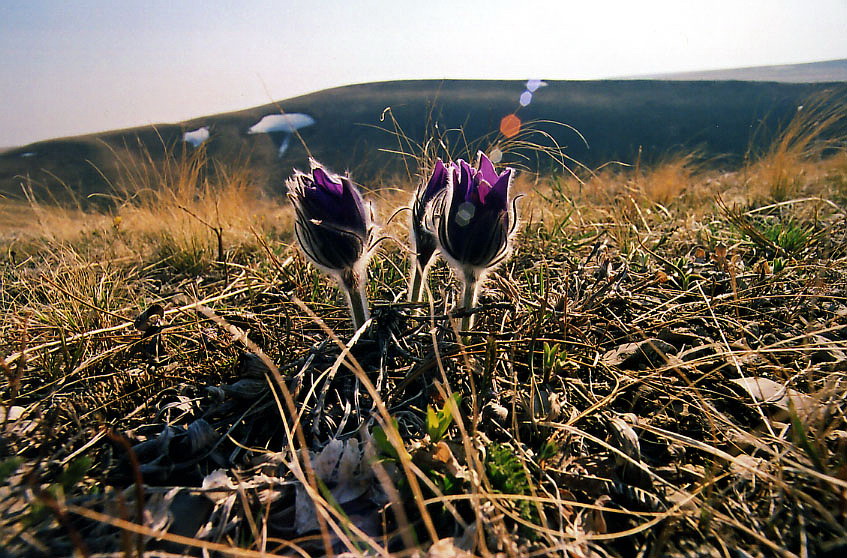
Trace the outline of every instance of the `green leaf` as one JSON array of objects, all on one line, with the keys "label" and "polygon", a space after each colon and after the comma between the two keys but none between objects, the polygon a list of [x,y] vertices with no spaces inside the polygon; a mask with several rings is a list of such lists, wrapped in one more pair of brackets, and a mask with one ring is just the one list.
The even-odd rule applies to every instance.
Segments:
[{"label": "green leaf", "polygon": [[554,442],[548,440],[542,448],[540,452],[538,460],[540,461],[544,461],[553,457],[557,455],[560,449],[558,445]]},{"label": "green leaf", "polygon": [[[432,442],[438,442],[443,438],[452,423],[453,419],[449,401],[445,401],[444,405],[438,412],[431,406],[427,406],[427,413],[426,426],[427,432]],[[457,408],[461,401],[461,395],[455,392],[450,396]]]},{"label": "green leaf", "polygon": [[454,476],[448,473],[442,473],[435,471],[431,471],[426,474],[433,482],[443,495],[459,494],[462,488],[462,483]]},{"label": "green leaf", "polygon": [[493,487],[505,493],[518,494],[529,493],[529,483],[521,462],[508,445],[494,443],[489,448],[486,463],[486,471]]},{"label": "green leaf", "polygon": [[[372,435],[379,451],[384,456],[394,459],[399,459],[399,454],[397,450],[390,441],[386,432],[381,426],[374,426]],[[392,422],[395,429],[397,429],[398,425],[397,420],[392,418]]]},{"label": "green leaf", "polygon": [[438,435],[439,426],[439,422],[437,414],[434,408],[430,405],[427,406],[426,427],[427,433],[434,443],[440,439]]},{"label": "green leaf", "polygon": [[13,474],[19,467],[23,461],[20,457],[15,456],[0,462],[0,483],[5,482],[7,478]]}]

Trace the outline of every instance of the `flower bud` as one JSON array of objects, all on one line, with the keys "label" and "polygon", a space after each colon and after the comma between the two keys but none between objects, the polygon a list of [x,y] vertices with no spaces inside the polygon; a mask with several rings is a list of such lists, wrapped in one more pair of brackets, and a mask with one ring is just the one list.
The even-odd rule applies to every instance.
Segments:
[{"label": "flower bud", "polygon": [[432,224],[430,220],[431,212],[427,210],[435,200],[444,195],[451,177],[451,170],[438,158],[433,168],[432,173],[428,181],[419,183],[412,201],[410,233],[413,253],[411,269],[411,277],[409,289],[409,301],[416,302],[420,300],[429,266],[432,261],[437,249],[437,240],[432,231]]},{"label": "flower bud", "polygon": [[338,274],[357,267],[363,258],[367,256],[370,248],[372,231],[370,213],[357,189],[347,177],[330,175],[321,166],[315,166],[310,175],[296,171],[287,184],[289,197],[296,211],[295,233],[301,248],[313,263],[328,273]]},{"label": "flower bud", "polygon": [[299,244],[309,260],[322,270],[336,278],[347,298],[354,325],[358,330],[368,318],[367,300],[364,289],[366,268],[373,242],[374,229],[370,210],[349,178],[330,174],[313,160],[311,175],[297,171],[287,182],[288,194],[296,213],[295,234]]}]

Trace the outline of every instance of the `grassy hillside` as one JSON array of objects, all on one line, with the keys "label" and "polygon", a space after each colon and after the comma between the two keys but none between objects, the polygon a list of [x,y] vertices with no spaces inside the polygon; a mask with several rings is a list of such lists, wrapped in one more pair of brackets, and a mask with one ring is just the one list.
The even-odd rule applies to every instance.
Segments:
[{"label": "grassy hillside", "polygon": [[443,261],[435,264],[425,304],[405,303],[410,249],[405,215],[390,219],[409,199],[412,181],[368,193],[384,238],[366,273],[373,320],[354,333],[336,285],[306,262],[293,239],[291,206],[265,194],[249,161],[215,162],[209,152],[171,153],[164,161],[138,159],[128,172],[134,184],[158,184],[106,209],[4,201],[0,208],[0,556],[162,556],[207,554],[225,556],[457,556],[842,556],[847,544],[847,136],[838,132],[847,116],[844,106],[806,105],[775,140],[731,172],[709,169],[690,151],[656,164],[606,168],[584,177],[522,173],[513,186],[521,219],[512,255],[485,280],[473,327],[459,332],[456,279]]},{"label": "grassy hillside", "polygon": [[[302,138],[313,155],[334,169],[349,169],[359,181],[387,180],[406,171],[401,157],[379,151],[384,149],[410,151],[409,146],[398,142],[395,125],[384,111],[388,106],[402,131],[414,144],[435,137],[443,139],[454,156],[499,144],[504,138],[497,133],[501,119],[514,111],[525,122],[540,120],[566,124],[581,133],[585,141],[570,128],[548,122],[535,126],[550,136],[534,135],[529,142],[563,145],[566,155],[592,168],[613,160],[634,163],[640,154],[643,161],[656,161],[673,152],[690,152],[697,147],[703,157],[719,157],[723,166],[736,166],[752,146],[764,146],[810,95],[834,85],[726,82],[611,81],[553,82],[537,91],[530,106],[521,108],[518,102],[524,83],[504,81],[407,81],[355,85],[327,90],[252,109],[189,121],[43,142],[17,148],[0,154],[0,194],[20,199],[23,185],[32,188],[40,199],[74,192],[83,198],[93,193],[123,192],[158,186],[132,170],[151,161],[163,162],[189,148],[181,142],[182,132],[206,125],[213,131],[206,150],[212,160],[229,163],[246,161],[257,181],[269,191],[276,191],[293,166],[306,167],[307,153],[301,145],[293,145],[280,161],[271,140],[265,135],[246,136],[246,130],[263,116],[277,111],[304,112],[316,118],[316,125],[302,129]],[[543,171],[546,163],[529,154],[528,167]]]}]

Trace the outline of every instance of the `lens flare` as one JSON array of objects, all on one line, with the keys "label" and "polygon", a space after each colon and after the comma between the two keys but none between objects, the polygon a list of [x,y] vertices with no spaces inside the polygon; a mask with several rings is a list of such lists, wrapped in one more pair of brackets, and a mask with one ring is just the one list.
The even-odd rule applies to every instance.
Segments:
[{"label": "lens flare", "polygon": [[502,118],[500,125],[500,132],[507,138],[511,138],[517,135],[520,131],[522,123],[519,117],[514,114],[509,114]]},{"label": "lens flare", "polygon": [[460,227],[466,227],[471,221],[476,212],[476,207],[471,202],[465,202],[460,204],[455,216],[456,224]]},{"label": "lens flare", "polygon": [[526,88],[529,92],[533,93],[541,87],[547,86],[548,84],[542,80],[536,79],[531,79],[526,82]]}]

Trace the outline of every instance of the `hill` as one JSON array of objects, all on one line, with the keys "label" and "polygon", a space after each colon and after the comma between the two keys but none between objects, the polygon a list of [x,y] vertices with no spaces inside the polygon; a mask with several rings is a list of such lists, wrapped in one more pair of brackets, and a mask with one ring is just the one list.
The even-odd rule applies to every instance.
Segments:
[{"label": "hill", "polygon": [[[654,160],[673,151],[699,149],[707,156],[722,157],[728,165],[740,160],[756,138],[764,142],[809,96],[837,85],[758,82],[627,80],[591,81],[552,81],[536,91],[529,107],[518,104],[525,83],[516,81],[429,80],[358,84],[330,89],[250,109],[185,121],[40,142],[0,153],[0,194],[20,198],[23,184],[29,184],[37,195],[61,196],[66,190],[83,196],[110,191],[139,160],[163,161],[167,155],[192,148],[182,140],[183,133],[206,125],[212,132],[205,148],[214,160],[248,160],[262,186],[275,191],[293,166],[306,167],[308,153],[296,140],[280,159],[276,147],[267,134],[247,135],[248,129],[266,115],[280,111],[309,114],[316,122],[300,131],[313,156],[337,170],[349,169],[360,182],[389,177],[404,170],[401,157],[380,150],[398,150],[398,142],[390,119],[383,114],[387,107],[405,134],[417,143],[439,132],[455,154],[472,153],[478,147],[486,148],[504,138],[496,135],[502,117],[515,112],[523,122],[539,120],[560,122],[578,130],[585,140],[569,128],[549,123],[539,125],[573,158],[593,168],[614,159],[633,163],[641,149],[643,159]],[[538,134],[531,141],[545,141]]]},{"label": "hill", "polygon": [[825,61],[809,63],[750,67],[700,71],[644,75],[636,77],[636,79],[682,80],[688,81],[695,80],[725,80],[762,81],[792,83],[810,83],[847,81],[847,59]]}]

